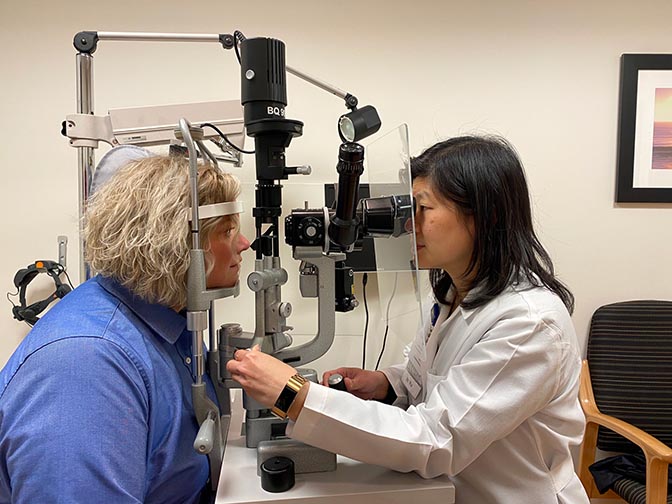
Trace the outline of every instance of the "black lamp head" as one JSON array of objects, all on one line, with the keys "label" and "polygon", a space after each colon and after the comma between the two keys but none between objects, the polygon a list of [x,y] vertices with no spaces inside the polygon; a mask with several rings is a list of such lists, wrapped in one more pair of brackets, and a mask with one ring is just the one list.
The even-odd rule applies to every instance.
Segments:
[{"label": "black lamp head", "polygon": [[381,120],[375,108],[369,104],[361,108],[356,109],[340,117],[338,125],[339,135],[343,142],[357,142],[377,132],[381,126]]}]

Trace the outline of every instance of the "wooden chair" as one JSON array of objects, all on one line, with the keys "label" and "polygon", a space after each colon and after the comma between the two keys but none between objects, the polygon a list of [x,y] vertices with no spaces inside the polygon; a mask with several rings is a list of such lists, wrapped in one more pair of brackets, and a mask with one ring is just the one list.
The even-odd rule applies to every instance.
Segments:
[{"label": "wooden chair", "polygon": [[[632,504],[672,504],[672,496],[667,496],[668,466],[672,461],[672,356],[672,301],[628,301],[601,306],[593,315],[588,340],[587,360],[583,362],[580,387],[580,400],[588,423],[580,453],[579,476],[590,497],[619,497]],[[588,467],[595,462],[596,448],[610,452],[635,453],[642,449],[646,459],[646,486],[624,477],[615,484],[613,490],[601,495],[597,489]]]}]

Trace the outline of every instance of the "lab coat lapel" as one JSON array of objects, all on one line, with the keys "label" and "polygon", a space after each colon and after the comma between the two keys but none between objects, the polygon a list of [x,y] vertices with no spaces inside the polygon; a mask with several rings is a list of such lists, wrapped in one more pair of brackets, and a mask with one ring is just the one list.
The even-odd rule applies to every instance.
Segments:
[{"label": "lab coat lapel", "polygon": [[[458,308],[451,316],[442,320],[440,324],[436,325],[429,339],[427,355],[428,371],[433,374],[445,375],[450,367],[459,362],[467,351],[477,342],[479,336],[470,330],[468,317],[472,313],[466,313],[462,308]],[[446,315],[448,309],[446,306]]]}]

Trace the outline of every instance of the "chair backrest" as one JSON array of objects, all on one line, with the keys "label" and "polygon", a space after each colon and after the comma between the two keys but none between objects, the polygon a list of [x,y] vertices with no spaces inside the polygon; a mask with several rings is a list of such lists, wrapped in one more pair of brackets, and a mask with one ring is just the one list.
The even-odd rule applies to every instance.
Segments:
[{"label": "chair backrest", "polygon": [[[643,300],[622,302],[602,306],[593,314],[587,345],[587,356],[596,403],[600,411],[628,422],[656,437],[668,446],[672,444],[672,301],[659,301]],[[634,452],[639,450],[635,445],[609,430],[600,427],[598,438],[598,448],[605,451]]]}]

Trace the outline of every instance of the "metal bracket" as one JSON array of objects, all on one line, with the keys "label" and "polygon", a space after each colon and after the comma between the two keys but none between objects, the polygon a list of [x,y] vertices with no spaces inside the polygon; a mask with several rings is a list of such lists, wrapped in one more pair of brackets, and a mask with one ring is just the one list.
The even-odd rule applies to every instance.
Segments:
[{"label": "metal bracket", "polygon": [[103,116],[98,116],[87,114],[71,114],[66,116],[66,120],[64,124],[64,135],[70,138],[70,145],[74,147],[87,147],[98,148],[98,144],[101,140],[113,146],[117,145],[118,143],[114,136],[111,120],[109,115]]},{"label": "metal bracket", "polygon": [[64,235],[60,235],[57,237],[58,243],[58,262],[65,268],[67,268],[67,249],[68,237]]}]

